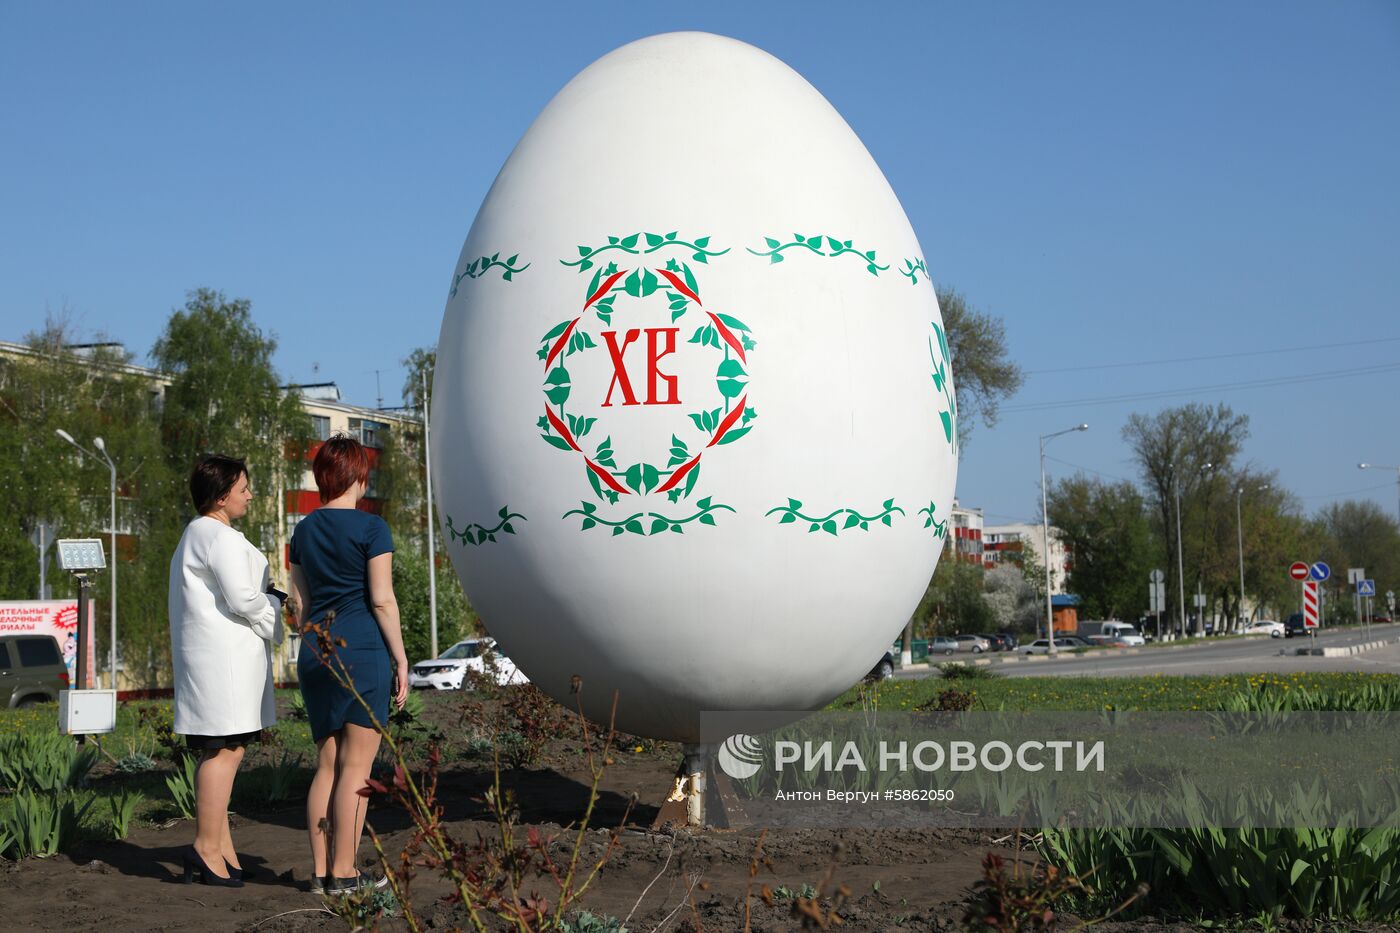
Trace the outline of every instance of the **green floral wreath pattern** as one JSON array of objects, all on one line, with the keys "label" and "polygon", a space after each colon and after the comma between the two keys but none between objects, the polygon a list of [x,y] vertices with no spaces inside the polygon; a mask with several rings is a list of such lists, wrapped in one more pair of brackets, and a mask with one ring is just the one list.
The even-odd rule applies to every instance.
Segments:
[{"label": "green floral wreath pattern", "polygon": [[919,514],[926,516],[923,528],[933,528],[933,533],[935,538],[942,538],[946,540],[947,534],[947,520],[938,521],[933,517],[936,510],[936,504],[931,500],[929,506],[919,510]]},{"label": "green floral wreath pattern", "polygon": [[[558,449],[581,454],[586,476],[597,498],[616,505],[622,496],[665,493],[672,504],[690,496],[698,481],[702,457],[709,449],[738,441],[752,429],[757,412],[747,404],[748,354],[757,347],[748,325],[735,317],[703,308],[699,285],[689,264],[670,258],[664,267],[619,268],[613,261],[593,272],[579,316],[559,323],[540,338],[537,354],[544,365],[544,415],[537,420],[543,441]],[[574,415],[565,408],[573,387],[566,363],[569,357],[595,349],[599,345],[587,328],[595,321],[610,326],[618,297],[645,298],[657,292],[665,293],[673,324],[689,315],[699,323],[687,343],[716,348],[722,356],[716,371],[716,385],[724,404],[688,414],[689,421],[702,435],[688,442],[673,432],[665,464],[642,461],[620,468],[610,434],[597,444],[590,456],[583,444],[599,419]],[[675,234],[634,234],[624,237],[609,237],[607,246],[580,248],[580,260],[561,263],[584,270],[592,265],[591,258],[610,249],[633,254],[657,252],[668,247],[690,250],[694,262],[729,250],[708,251],[709,236],[683,241]],[[699,514],[675,520],[653,512],[637,512],[616,523],[597,514],[596,508],[566,513],[584,515],[583,528],[605,525],[636,533],[649,517],[655,533],[665,527],[677,532],[690,521],[713,525],[712,512],[733,508],[712,504],[707,496]],[[644,236],[648,245],[643,251],[637,247]]]},{"label": "green floral wreath pattern", "polygon": [[[950,380],[951,358],[945,332],[938,322],[931,322],[934,335],[928,338],[929,351],[933,368],[931,375],[936,391],[941,394],[943,406],[939,414],[946,441],[955,455],[958,449],[957,416],[957,404]],[[935,350],[934,336],[938,343]]]},{"label": "green floral wreath pattern", "polygon": [[478,523],[472,523],[460,530],[455,527],[452,516],[447,516],[446,523],[449,540],[458,541],[475,546],[489,541],[493,543],[497,541],[496,534],[501,533],[515,535],[515,529],[512,523],[512,519],[528,520],[524,515],[511,512],[508,507],[503,506],[498,512],[499,522],[493,527],[488,528]]},{"label": "green floral wreath pattern", "polygon": [[524,271],[530,267],[531,263],[527,263],[523,266],[517,268],[515,264],[519,258],[519,254],[513,255],[503,262],[499,258],[500,253],[489,256],[484,256],[472,261],[461,273],[454,276],[453,282],[450,292],[450,297],[455,297],[458,291],[459,286],[463,278],[475,279],[481,277],[490,269],[497,266],[504,270],[500,277],[505,281],[512,281],[514,275]]},{"label": "green floral wreath pattern", "polygon": [[800,500],[789,498],[786,505],[776,507],[765,513],[765,517],[780,514],[779,524],[795,523],[800,520],[808,524],[808,533],[822,531],[837,537],[841,531],[857,528],[868,532],[871,522],[878,522],[886,526],[892,526],[892,516],[897,513],[902,516],[906,514],[902,508],[896,505],[893,498],[884,501],[880,510],[871,515],[865,515],[853,508],[838,508],[823,516],[813,516],[802,513],[803,504]]},{"label": "green floral wreath pattern", "polygon": [[778,238],[764,237],[768,249],[763,251],[746,248],[749,253],[759,256],[769,256],[771,265],[783,261],[783,252],[792,248],[802,248],[819,256],[834,257],[850,254],[857,257],[866,264],[867,271],[873,275],[878,277],[880,271],[889,270],[889,265],[878,265],[875,250],[862,251],[854,247],[852,240],[842,240],[829,235],[805,235],[794,233],[792,241],[784,243]]}]

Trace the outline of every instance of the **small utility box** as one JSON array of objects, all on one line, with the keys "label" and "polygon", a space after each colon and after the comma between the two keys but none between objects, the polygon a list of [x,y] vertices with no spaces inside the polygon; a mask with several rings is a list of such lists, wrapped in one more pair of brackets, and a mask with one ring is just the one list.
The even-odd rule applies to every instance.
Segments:
[{"label": "small utility box", "polygon": [[100,689],[68,689],[59,692],[59,732],[66,735],[105,734],[115,731],[116,703],[116,691]]}]

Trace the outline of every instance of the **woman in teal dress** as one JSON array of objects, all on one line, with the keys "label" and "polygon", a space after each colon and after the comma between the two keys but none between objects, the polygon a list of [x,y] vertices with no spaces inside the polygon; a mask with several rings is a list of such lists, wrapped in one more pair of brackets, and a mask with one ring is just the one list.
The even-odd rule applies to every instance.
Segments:
[{"label": "woman in teal dress", "polygon": [[[365,785],[380,744],[380,728],[387,726],[391,699],[401,709],[409,692],[408,666],[401,636],[399,613],[392,585],[392,539],[385,521],[356,507],[368,488],[369,458],[361,443],[339,434],[323,444],[312,464],[322,505],[298,523],[290,545],[292,581],[302,639],[297,665],[300,685],[318,756],[317,770],[308,794],[307,817],[313,864],[312,890],[335,894],[384,885],[386,878],[372,878],[358,871],[355,859],[364,823],[366,800],[357,793]],[[328,820],[334,850],[328,852],[325,826]]]}]

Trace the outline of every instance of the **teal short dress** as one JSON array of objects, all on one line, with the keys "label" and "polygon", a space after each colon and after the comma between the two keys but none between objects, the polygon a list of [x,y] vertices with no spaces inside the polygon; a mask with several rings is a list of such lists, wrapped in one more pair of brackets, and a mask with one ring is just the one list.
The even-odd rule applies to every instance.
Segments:
[{"label": "teal short dress", "polygon": [[[290,545],[290,562],[301,569],[309,591],[307,608],[302,617],[306,620],[297,662],[300,686],[314,741],[318,742],[342,729],[347,722],[365,727],[387,726],[393,674],[389,651],[372,612],[368,576],[368,560],[394,550],[390,529],[379,516],[354,509],[316,509],[296,526]],[[330,611],[335,615],[329,626],[330,645],[312,629],[323,625]],[[335,677],[337,672],[352,684],[364,704]]]}]

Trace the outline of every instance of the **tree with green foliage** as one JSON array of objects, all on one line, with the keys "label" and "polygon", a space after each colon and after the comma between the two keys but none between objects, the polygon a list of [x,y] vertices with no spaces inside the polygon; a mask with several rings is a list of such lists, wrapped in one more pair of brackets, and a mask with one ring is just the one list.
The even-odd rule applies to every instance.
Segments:
[{"label": "tree with green foliage", "polygon": [[[257,498],[241,526],[245,536],[264,551],[272,551],[278,538],[278,498],[301,481],[299,467],[313,438],[312,426],[298,396],[280,389],[280,379],[272,363],[277,339],[256,326],[248,299],[228,300],[223,293],[202,287],[190,293],[183,309],[174,310],[152,350],[151,359],[171,380],[166,390],[161,418],[161,432],[167,462],[176,476],[186,477],[200,454],[217,453],[246,459]],[[193,507],[185,502],[184,517],[191,517]]]},{"label": "tree with green foliage", "polygon": [[[1181,505],[1180,523],[1186,591],[1194,591],[1198,582],[1209,592],[1220,590],[1220,534],[1212,532],[1212,511],[1224,507],[1217,475],[1229,475],[1248,432],[1249,416],[1235,414],[1228,405],[1211,406],[1195,402],[1149,415],[1131,414],[1122,432],[1142,472],[1147,499],[1163,549],[1159,559],[1165,564],[1167,607],[1166,619],[1175,624],[1180,606],[1177,559],[1177,492],[1179,488]],[[1203,631],[1203,618],[1196,616],[1195,632]]]},{"label": "tree with green foliage", "polygon": [[1135,622],[1146,612],[1148,576],[1161,552],[1151,534],[1146,505],[1140,492],[1131,482],[1108,483],[1081,473],[1051,484],[1047,499],[1050,524],[1057,528],[1071,557],[1066,589],[1081,598],[1079,613],[1085,619],[1116,619]]},{"label": "tree with green foliage", "polygon": [[[393,577],[395,593],[399,605],[405,647],[410,663],[431,657],[431,645],[428,567],[426,554],[417,549],[400,547],[393,557]],[[438,570],[437,605],[440,651],[463,639],[480,631],[480,623],[449,566],[445,572]]]},{"label": "tree with green foliage", "polygon": [[1009,358],[1004,321],[971,307],[962,293],[949,286],[937,286],[937,296],[952,359],[960,441],[965,441],[977,420],[990,427],[997,423],[1000,403],[1016,393],[1024,381],[1023,371]]},{"label": "tree with green foliage", "polygon": [[[42,330],[26,337],[27,353],[0,358],[0,482],[6,493],[0,500],[0,599],[30,599],[38,597],[39,560],[30,538],[40,521],[55,525],[60,536],[101,538],[106,551],[110,529],[110,474],[106,464],[82,455],[56,434],[65,430],[90,451],[100,436],[117,469],[119,553],[106,555],[119,574],[119,648],[125,663],[150,656],[166,636],[165,556],[158,591],[152,588],[144,536],[149,523],[148,494],[167,485],[152,385],[129,369],[130,358],[118,344],[102,343],[76,347],[66,321],[50,319]],[[109,649],[110,572],[92,575],[98,668],[105,671]],[[51,550],[46,554],[46,582],[54,599],[76,596],[73,576],[58,571]]]},{"label": "tree with green foliage", "polygon": [[1392,514],[1370,500],[1348,500],[1326,506],[1315,515],[1308,529],[1322,554],[1320,558],[1331,565],[1335,582],[1329,613],[1348,620],[1355,619],[1353,588],[1344,586],[1346,568],[1363,568],[1368,579],[1376,580],[1378,595],[1377,606],[1384,606],[1383,594],[1388,590],[1400,590],[1400,531]]}]

